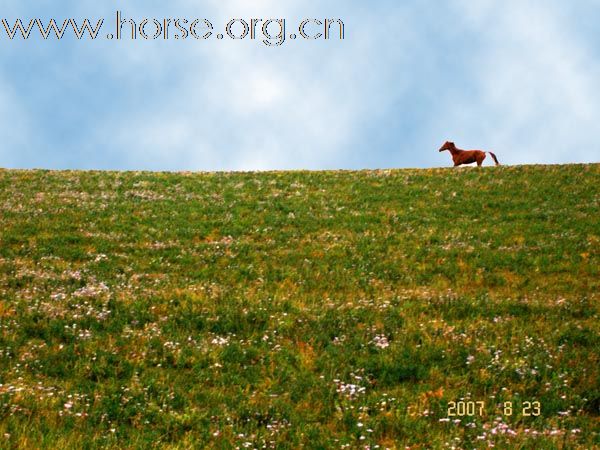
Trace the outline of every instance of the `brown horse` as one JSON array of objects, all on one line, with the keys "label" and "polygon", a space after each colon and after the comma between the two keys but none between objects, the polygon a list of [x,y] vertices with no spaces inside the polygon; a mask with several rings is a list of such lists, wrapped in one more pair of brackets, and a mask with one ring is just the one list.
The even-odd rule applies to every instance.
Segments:
[{"label": "brown horse", "polygon": [[496,165],[500,165],[497,159],[495,154],[491,152],[487,152],[479,150],[462,150],[457,148],[453,142],[446,141],[439,151],[441,152],[446,150],[450,150],[455,167],[465,164],[470,164],[476,162],[478,166],[481,166],[483,162],[486,157],[486,153],[489,153],[492,157]]}]

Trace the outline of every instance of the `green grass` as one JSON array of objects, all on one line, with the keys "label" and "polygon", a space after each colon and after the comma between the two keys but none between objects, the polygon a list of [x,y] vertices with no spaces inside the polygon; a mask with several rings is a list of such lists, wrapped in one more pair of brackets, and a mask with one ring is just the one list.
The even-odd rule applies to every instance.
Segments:
[{"label": "green grass", "polygon": [[[600,165],[586,165],[344,172],[209,173],[69,172],[0,170],[0,448],[376,448],[443,448],[586,449],[600,447],[599,275],[600,259]],[[485,402],[474,416],[448,417],[448,402]],[[532,411],[539,401],[540,416],[524,416],[524,409]]]}]

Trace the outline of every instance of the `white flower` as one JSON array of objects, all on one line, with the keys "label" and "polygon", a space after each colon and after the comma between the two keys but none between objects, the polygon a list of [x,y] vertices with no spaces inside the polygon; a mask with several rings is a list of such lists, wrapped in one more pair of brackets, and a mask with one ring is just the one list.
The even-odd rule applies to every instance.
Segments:
[{"label": "white flower", "polygon": [[386,336],[384,335],[376,335],[371,342],[373,344],[377,347],[383,349],[389,347],[389,342]]}]

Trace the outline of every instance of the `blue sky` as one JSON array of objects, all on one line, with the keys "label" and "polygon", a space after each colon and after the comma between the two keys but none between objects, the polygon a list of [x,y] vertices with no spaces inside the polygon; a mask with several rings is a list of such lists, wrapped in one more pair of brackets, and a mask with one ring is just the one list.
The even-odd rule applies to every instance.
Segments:
[{"label": "blue sky", "polygon": [[[366,2],[353,0],[203,0],[97,2],[93,1],[5,0],[0,8],[0,17],[13,24],[16,19],[105,19],[100,39],[79,41],[70,35],[62,40],[34,38],[10,41],[0,25],[0,167],[66,169],[181,170],[352,169],[402,167],[437,167],[451,165],[449,154],[436,151],[445,140],[453,140],[461,148],[493,149],[503,164],[600,162],[600,32],[600,2],[596,0],[454,0],[431,2],[416,0]],[[304,18],[341,18],[346,26],[346,40],[287,40],[281,47],[267,47],[258,40],[150,40],[107,40],[106,33],[113,31],[116,9],[139,23],[145,18],[207,18],[220,33],[231,18],[285,18],[288,36]]]}]

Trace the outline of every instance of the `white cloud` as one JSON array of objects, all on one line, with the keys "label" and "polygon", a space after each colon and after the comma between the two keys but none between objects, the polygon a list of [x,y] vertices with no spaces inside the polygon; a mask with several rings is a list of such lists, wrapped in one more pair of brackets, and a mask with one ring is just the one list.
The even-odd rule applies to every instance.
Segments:
[{"label": "white cloud", "polygon": [[0,131],[2,138],[2,143],[0,146],[0,167],[17,167],[19,159],[24,155],[30,154],[34,149],[37,142],[34,128],[29,120],[29,116],[19,100],[19,97],[10,84],[0,78]]},{"label": "white cloud", "polygon": [[[179,64],[174,79],[161,91],[152,94],[161,98],[152,100],[161,105],[161,113],[134,109],[135,120],[107,117],[103,130],[115,129],[113,145],[126,149],[132,156],[128,161],[147,161],[154,168],[161,167],[203,169],[237,169],[313,168],[342,166],[353,133],[357,132],[373,104],[383,98],[376,94],[368,95],[368,89],[379,91],[388,76],[384,71],[370,73],[360,69],[348,71],[356,54],[368,49],[375,54],[378,43],[364,39],[340,43],[286,43],[282,48],[268,48],[259,42],[224,41],[188,42],[179,47],[176,61],[171,60],[168,46],[154,51],[149,67],[151,71],[162,57],[164,64]],[[122,58],[115,57],[113,63],[122,69]],[[246,6],[239,10],[240,16],[250,12]],[[268,2],[261,2],[261,7],[273,6]],[[236,6],[230,3],[226,11]]]},{"label": "white cloud", "polygon": [[[18,70],[4,63],[4,85],[0,85],[0,129],[8,142],[35,149],[25,158],[1,156],[3,161],[44,167],[47,150],[35,150],[42,141],[75,167],[88,165],[78,153],[82,147],[104,167],[160,169],[252,169],[349,167],[349,157],[359,166],[402,164],[401,146],[432,149],[411,164],[431,165],[441,162],[435,148],[448,137],[461,145],[493,148],[506,163],[600,160],[595,141],[595,118],[600,115],[599,68],[595,52],[572,31],[573,23],[565,23],[561,3],[536,1],[456,0],[438,11],[414,2],[383,2],[368,6],[338,1],[332,3],[264,0],[209,0],[200,6],[193,0],[181,0],[164,5],[132,2],[121,8],[127,18],[207,17],[220,33],[229,18],[287,18],[288,35],[303,17],[341,17],[346,22],[346,40],[323,42],[288,41],[280,48],[268,48],[260,41],[244,40],[100,42],[22,45],[20,53],[9,47],[11,58],[42,60],[44,72],[22,69],[36,66],[28,61]],[[81,88],[82,104],[90,100],[98,110],[80,111],[89,117],[67,145],[55,131],[55,119],[21,107],[20,99],[41,95],[42,89],[17,91],[16,85],[52,88],[58,98]],[[59,14],[104,16],[111,28],[116,6],[81,0]],[[439,61],[449,61],[455,53],[465,69],[457,75],[446,70]],[[59,103],[57,118],[80,114]],[[382,136],[387,148],[370,148],[369,141]],[[409,140],[396,126],[416,131]],[[456,48],[450,48],[442,36],[447,32]],[[69,72],[71,83],[55,74]],[[474,51],[465,57],[463,48]]]},{"label": "white cloud", "polygon": [[461,91],[449,99],[462,107],[450,117],[448,128],[465,140],[477,141],[474,145],[489,145],[496,150],[509,162],[557,163],[563,161],[599,161],[600,152],[596,144],[596,119],[600,114],[600,93],[597,88],[600,77],[600,66],[585,43],[573,39],[562,19],[560,6],[547,2],[505,2],[500,6],[494,2],[489,1],[475,6],[473,2],[463,3],[462,10],[468,18],[467,22],[481,35],[483,52],[475,58],[473,66],[479,98],[465,102],[460,97]]}]

